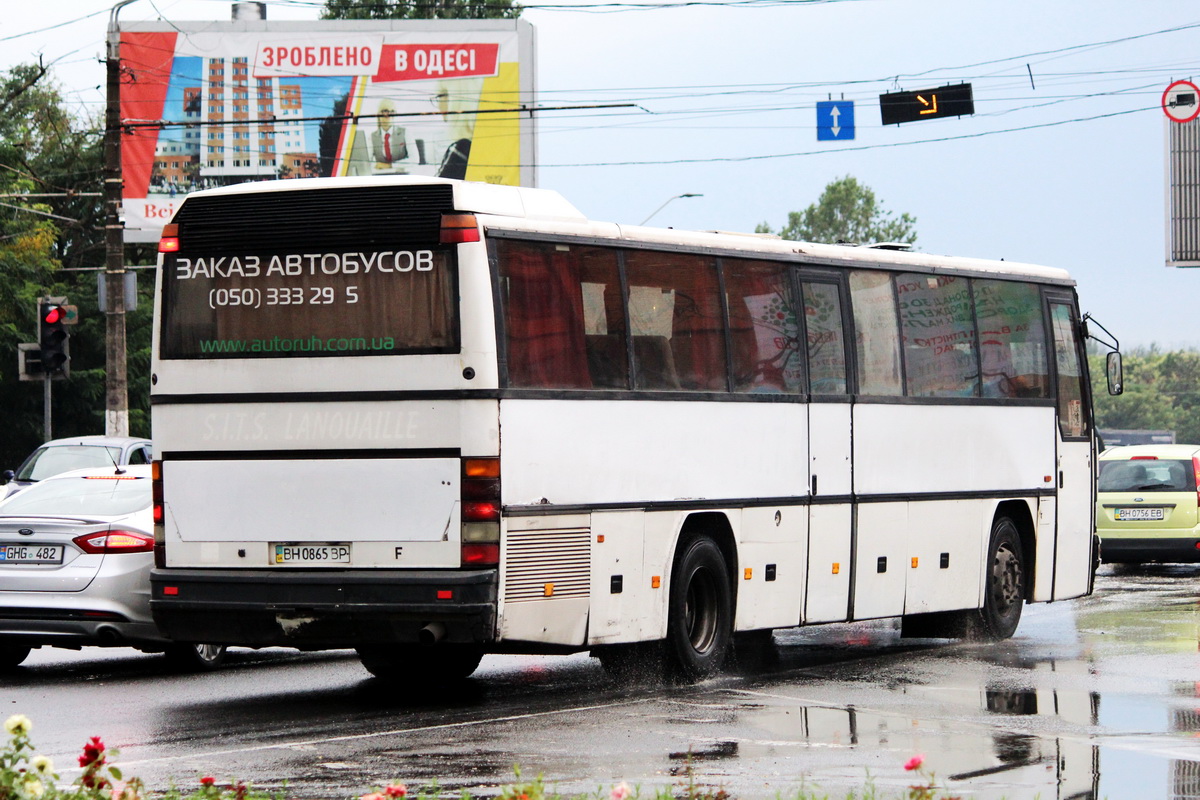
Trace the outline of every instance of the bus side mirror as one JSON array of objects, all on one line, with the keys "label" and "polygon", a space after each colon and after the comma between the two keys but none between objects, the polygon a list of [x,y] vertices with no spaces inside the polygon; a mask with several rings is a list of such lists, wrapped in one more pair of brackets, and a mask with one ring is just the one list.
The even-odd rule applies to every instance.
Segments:
[{"label": "bus side mirror", "polygon": [[1123,371],[1121,355],[1119,351],[1114,351],[1107,354],[1106,370],[1107,374],[1108,393],[1114,396],[1122,394],[1123,390]]}]

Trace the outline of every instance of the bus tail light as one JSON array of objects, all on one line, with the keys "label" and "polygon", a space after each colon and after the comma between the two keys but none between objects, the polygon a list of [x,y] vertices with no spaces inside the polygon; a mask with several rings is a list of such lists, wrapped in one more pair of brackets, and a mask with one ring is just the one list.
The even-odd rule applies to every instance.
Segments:
[{"label": "bus tail light", "polygon": [[498,458],[464,458],[462,462],[461,501],[462,529],[461,534],[461,566],[493,566],[499,564],[500,517],[501,513],[500,492],[500,463]]},{"label": "bus tail light", "polygon": [[178,224],[166,224],[163,228],[158,248],[158,252],[163,253],[171,253],[178,252],[180,248],[179,232],[179,228]]},{"label": "bus tail light", "polygon": [[162,469],[162,460],[153,460],[151,464],[152,492],[153,542],[154,561],[157,568],[166,568],[165,545],[165,532],[164,521],[165,517],[163,496]]},{"label": "bus tail light", "polygon": [[441,219],[440,238],[440,244],[455,244],[481,241],[481,235],[475,214],[443,214]]}]

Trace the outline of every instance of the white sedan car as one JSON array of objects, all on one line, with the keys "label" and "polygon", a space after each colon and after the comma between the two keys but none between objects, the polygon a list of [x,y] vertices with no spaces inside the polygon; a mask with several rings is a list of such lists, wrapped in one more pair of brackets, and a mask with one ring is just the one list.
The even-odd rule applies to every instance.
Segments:
[{"label": "white sedan car", "polygon": [[153,623],[149,607],[150,591],[149,573],[153,564],[153,528],[150,466],[142,465],[77,470],[45,479],[0,503],[0,670],[18,666],[34,647],[48,646],[75,649],[85,646],[128,646],[148,652],[163,652],[178,668],[195,670],[215,668],[224,658],[224,646],[171,642],[162,637]]}]

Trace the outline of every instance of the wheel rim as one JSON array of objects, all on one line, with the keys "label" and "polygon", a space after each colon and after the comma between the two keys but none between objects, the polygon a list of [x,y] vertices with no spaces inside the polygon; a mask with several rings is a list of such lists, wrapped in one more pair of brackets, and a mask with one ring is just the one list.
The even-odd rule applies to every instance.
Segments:
[{"label": "wheel rim", "polygon": [[204,663],[212,663],[220,658],[223,650],[222,646],[209,644],[197,644],[193,645],[197,658]]},{"label": "wheel rim", "polygon": [[687,588],[684,613],[686,628],[691,646],[698,653],[706,653],[711,649],[716,638],[718,627],[717,612],[717,588],[715,579],[707,569],[700,569],[693,574]]},{"label": "wheel rim", "polygon": [[1021,602],[1021,567],[1019,559],[1008,543],[1002,543],[997,549],[992,572],[992,596],[997,611],[1004,615]]}]

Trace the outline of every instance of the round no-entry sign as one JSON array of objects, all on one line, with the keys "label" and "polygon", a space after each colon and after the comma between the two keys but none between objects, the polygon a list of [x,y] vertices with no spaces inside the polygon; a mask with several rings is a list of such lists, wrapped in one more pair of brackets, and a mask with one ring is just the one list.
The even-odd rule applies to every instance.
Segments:
[{"label": "round no-entry sign", "polygon": [[1190,81],[1181,80],[1171,83],[1164,92],[1162,98],[1162,107],[1167,116],[1175,122],[1186,123],[1200,116],[1200,89]]}]

